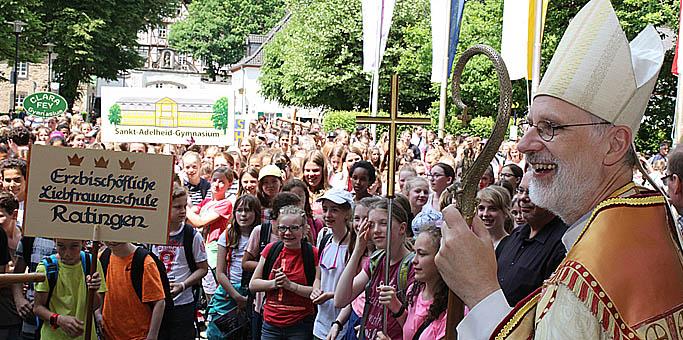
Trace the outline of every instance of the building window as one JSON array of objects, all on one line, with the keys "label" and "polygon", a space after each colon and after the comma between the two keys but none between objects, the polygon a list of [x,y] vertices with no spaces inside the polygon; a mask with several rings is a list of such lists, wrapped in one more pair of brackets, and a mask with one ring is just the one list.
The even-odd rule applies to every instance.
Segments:
[{"label": "building window", "polygon": [[17,92],[16,97],[15,103],[15,107],[22,107],[24,99],[27,97],[27,93],[23,92]]},{"label": "building window", "polygon": [[160,26],[158,29],[159,37],[162,38],[166,38],[168,33],[168,29],[164,26]]},{"label": "building window", "polygon": [[17,70],[17,74],[18,78],[27,78],[28,76],[28,63],[26,62],[20,62],[16,65],[18,65]]},{"label": "building window", "polygon": [[149,50],[150,50],[149,46],[141,45],[140,45],[137,47],[137,51],[140,56],[146,58],[148,57]]},{"label": "building window", "polygon": [[184,66],[187,65],[187,57],[185,53],[179,53],[178,56],[178,63],[180,66]]}]

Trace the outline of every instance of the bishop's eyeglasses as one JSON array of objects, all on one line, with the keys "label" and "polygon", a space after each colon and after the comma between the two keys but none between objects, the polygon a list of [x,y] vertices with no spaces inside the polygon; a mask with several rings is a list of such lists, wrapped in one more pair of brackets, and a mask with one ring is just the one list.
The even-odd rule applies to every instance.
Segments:
[{"label": "bishop's eyeglasses", "polygon": [[519,126],[522,131],[526,132],[530,127],[535,127],[537,132],[543,141],[549,142],[553,139],[557,130],[559,130],[570,127],[590,126],[599,125],[609,125],[613,123],[607,122],[608,121],[591,123],[567,124],[561,125],[554,124],[549,121],[545,120],[541,120],[535,124],[530,121],[525,119],[520,122]]}]

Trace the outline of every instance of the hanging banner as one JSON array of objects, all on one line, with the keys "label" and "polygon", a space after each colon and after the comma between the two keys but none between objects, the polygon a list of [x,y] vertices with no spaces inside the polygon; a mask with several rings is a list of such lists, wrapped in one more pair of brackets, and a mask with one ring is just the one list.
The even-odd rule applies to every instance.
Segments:
[{"label": "hanging banner", "polygon": [[67,148],[33,145],[30,152],[24,215],[24,235],[83,240],[92,240],[94,227],[99,226],[98,239],[102,241],[133,242],[163,244],[167,242],[173,172],[173,156],[166,155],[120,152],[104,150]]},{"label": "hanging banner", "polygon": [[212,145],[226,146],[234,143],[233,133],[234,129],[234,106],[222,91],[203,89],[199,90],[146,88],[102,87],[102,142],[133,142]]}]

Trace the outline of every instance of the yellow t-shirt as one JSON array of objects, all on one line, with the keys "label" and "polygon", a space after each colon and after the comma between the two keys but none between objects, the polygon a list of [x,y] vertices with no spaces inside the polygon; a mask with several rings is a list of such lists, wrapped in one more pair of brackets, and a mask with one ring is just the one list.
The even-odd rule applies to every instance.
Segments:
[{"label": "yellow t-shirt", "polygon": [[[54,313],[76,317],[78,319],[85,322],[86,318],[86,308],[87,292],[82,264],[67,265],[60,261],[58,262],[58,277],[53,294],[49,302],[48,309]],[[69,337],[62,329],[58,328],[53,330],[46,321],[41,330],[41,339],[45,340],[78,339],[84,339],[83,335],[75,338]],[[49,292],[49,285],[48,280],[36,284],[35,288],[37,292]],[[98,270],[99,274],[102,279],[102,283],[98,292],[103,293],[107,291],[101,264],[98,262]],[[45,274],[45,268],[41,260],[35,272]],[[91,339],[97,339],[93,317],[93,322]]]}]

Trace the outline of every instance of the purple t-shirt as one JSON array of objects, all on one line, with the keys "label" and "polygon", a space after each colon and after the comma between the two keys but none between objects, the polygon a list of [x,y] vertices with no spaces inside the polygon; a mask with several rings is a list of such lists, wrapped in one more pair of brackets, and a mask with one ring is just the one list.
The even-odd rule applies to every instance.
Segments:
[{"label": "purple t-shirt", "polygon": [[[385,274],[384,256],[382,256],[377,264],[379,264],[370,277],[371,295],[365,298],[369,300],[369,312],[365,330],[365,339],[375,339],[377,332],[382,331],[382,322],[383,310],[382,306],[379,302],[379,294],[376,288],[384,282]],[[389,311],[387,322],[387,334],[390,339],[402,339],[402,327],[391,315]],[[401,265],[402,261],[395,264],[390,267],[390,280],[389,285],[397,288],[398,271]],[[406,289],[414,282],[414,270],[411,262],[410,264],[407,279]],[[370,261],[363,263],[363,269],[366,274],[370,275]],[[405,297],[406,292],[402,293]]]}]

